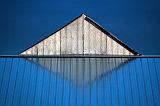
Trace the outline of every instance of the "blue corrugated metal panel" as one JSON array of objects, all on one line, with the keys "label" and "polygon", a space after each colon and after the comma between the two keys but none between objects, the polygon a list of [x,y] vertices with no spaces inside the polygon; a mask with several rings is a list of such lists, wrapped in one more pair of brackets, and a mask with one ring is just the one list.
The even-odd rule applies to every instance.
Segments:
[{"label": "blue corrugated metal panel", "polygon": [[113,58],[42,58],[32,58],[28,59],[22,58],[0,58],[0,106],[64,106],[116,106],[114,105],[121,106],[160,106],[160,58],[137,58],[129,61],[124,64],[118,64],[128,59],[125,58]]}]

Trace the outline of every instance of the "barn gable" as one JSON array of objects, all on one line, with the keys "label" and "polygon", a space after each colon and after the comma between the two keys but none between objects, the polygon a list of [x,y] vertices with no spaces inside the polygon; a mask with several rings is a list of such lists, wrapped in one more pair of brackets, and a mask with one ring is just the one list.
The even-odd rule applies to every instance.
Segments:
[{"label": "barn gable", "polygon": [[60,29],[46,38],[42,40],[33,46],[27,49],[20,53],[20,55],[50,55],[77,54],[94,54],[113,55],[138,55],[138,53],[136,52],[121,41],[114,36],[109,32],[107,31],[102,27],[87,16],[83,14],[82,14],[71,22]]}]

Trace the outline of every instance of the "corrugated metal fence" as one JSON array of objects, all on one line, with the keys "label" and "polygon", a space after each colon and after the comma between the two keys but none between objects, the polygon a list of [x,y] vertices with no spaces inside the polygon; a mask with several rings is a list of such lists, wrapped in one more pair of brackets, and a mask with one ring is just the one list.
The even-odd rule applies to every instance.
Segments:
[{"label": "corrugated metal fence", "polygon": [[90,57],[82,58],[51,58],[53,57],[45,58],[21,58],[1,57],[0,60],[0,106],[116,106],[160,106],[160,58],[128,58],[124,57],[118,58],[115,57],[111,58],[88,58]]}]

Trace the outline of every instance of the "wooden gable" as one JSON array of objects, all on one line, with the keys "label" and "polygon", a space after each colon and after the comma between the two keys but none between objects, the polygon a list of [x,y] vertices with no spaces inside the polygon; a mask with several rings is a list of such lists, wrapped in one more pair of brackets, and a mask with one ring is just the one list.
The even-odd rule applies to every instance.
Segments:
[{"label": "wooden gable", "polygon": [[138,55],[138,53],[136,52],[114,36],[110,33],[104,29],[99,25],[87,16],[83,14],[77,18],[54,33],[52,34],[48,37],[42,40],[41,41],[20,53],[20,55],[57,55],[66,54],[64,55],[71,54],[94,54],[113,55]]}]

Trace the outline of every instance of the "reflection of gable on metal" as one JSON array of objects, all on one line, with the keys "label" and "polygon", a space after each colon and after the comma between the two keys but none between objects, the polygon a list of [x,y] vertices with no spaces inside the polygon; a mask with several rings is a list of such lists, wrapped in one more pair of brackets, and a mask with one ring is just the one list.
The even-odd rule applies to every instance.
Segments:
[{"label": "reflection of gable on metal", "polygon": [[71,82],[80,86],[85,86],[92,83],[93,82],[97,79],[99,79],[103,76],[101,75],[107,74],[112,71],[117,69],[127,63],[131,61],[131,57],[130,59],[128,58],[37,58],[31,58],[27,59],[34,63],[39,63],[37,64],[48,70],[52,72],[61,76],[66,79],[71,81]]},{"label": "reflection of gable on metal", "polygon": [[139,55],[138,53],[119,40],[114,36],[99,25],[87,16],[83,14],[81,15],[62,28],[57,31],[48,37],[42,40],[33,46],[27,49],[20,53],[22,55],[51,55],[70,54],[95,54],[114,55]]}]

